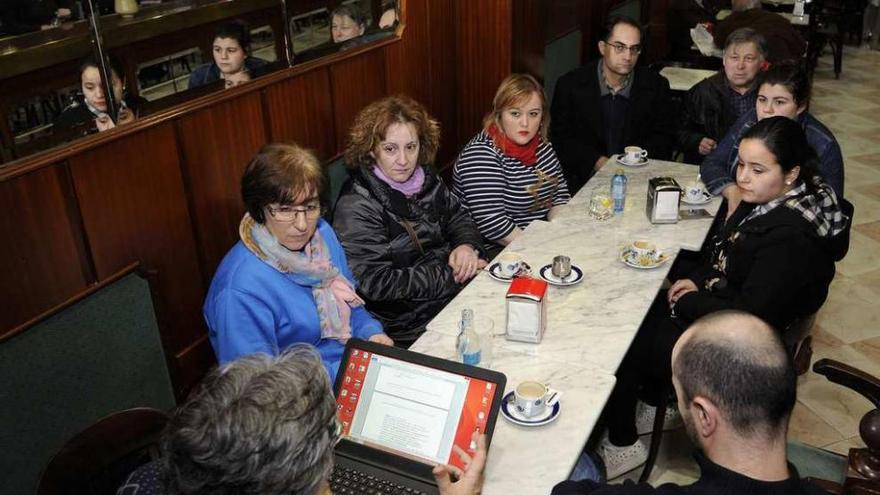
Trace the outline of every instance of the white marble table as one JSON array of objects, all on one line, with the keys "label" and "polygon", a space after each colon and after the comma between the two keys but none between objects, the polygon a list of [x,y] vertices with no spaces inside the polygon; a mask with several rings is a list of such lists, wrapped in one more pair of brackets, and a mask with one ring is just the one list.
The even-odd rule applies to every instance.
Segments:
[{"label": "white marble table", "polygon": [[[507,341],[502,334],[493,337],[493,355],[488,366],[508,375],[508,391],[524,379],[546,380],[563,392],[562,413],[558,421],[545,427],[530,429],[514,426],[499,418],[487,468],[484,493],[546,494],[557,483],[567,477],[604,407],[613,387],[614,375],[668,271],[671,261],[654,270],[636,270],[618,261],[621,248],[635,239],[649,239],[674,255],[680,248],[699,249],[711,224],[711,219],[682,221],[672,225],[653,225],[648,220],[645,211],[648,178],[656,176],[672,176],[683,185],[697,176],[696,166],[651,160],[646,167],[625,169],[629,180],[625,211],[606,221],[597,221],[587,215],[587,205],[593,189],[607,190],[616,166],[606,166],[563,208],[553,222],[534,222],[506,249],[522,254],[535,273],[556,255],[566,253],[585,273],[585,281],[573,287],[550,287],[548,294],[547,328],[542,343],[534,344]],[[429,323],[427,332],[412,346],[412,350],[446,358],[454,358],[454,347],[461,310],[467,307],[474,309],[478,325],[481,317],[494,321],[494,334],[504,333],[505,323],[505,295],[509,284],[496,281],[483,271]],[[704,207],[714,214],[721,202],[716,198]]]},{"label": "white marble table", "polygon": [[696,69],[680,67],[664,67],[659,74],[667,79],[670,85],[670,89],[674,91],[687,91],[703,80],[717,73],[717,71],[701,69]]}]

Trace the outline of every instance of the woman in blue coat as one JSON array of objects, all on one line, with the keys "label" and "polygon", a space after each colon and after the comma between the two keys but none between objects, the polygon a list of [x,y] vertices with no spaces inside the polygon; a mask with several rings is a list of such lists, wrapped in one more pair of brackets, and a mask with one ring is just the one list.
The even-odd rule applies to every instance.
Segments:
[{"label": "woman in blue coat", "polygon": [[393,343],[382,331],[381,324],[368,314],[355,291],[354,279],[348,267],[343,249],[331,227],[321,219],[320,199],[324,186],[324,175],[320,164],[312,153],[296,145],[268,144],[261,149],[247,167],[241,181],[242,198],[247,210],[239,227],[240,240],[223,259],[212,281],[204,307],[204,315],[209,327],[209,337],[219,361],[223,363],[243,355],[261,352],[275,356],[294,343],[306,342],[317,348],[330,375],[334,380],[346,340],[351,336],[387,344]]}]

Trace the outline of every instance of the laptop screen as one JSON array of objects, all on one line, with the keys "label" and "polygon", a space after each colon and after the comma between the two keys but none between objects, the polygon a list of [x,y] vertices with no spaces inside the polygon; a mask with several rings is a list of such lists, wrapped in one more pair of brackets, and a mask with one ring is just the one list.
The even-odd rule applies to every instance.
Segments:
[{"label": "laptop screen", "polygon": [[337,392],[337,412],[343,428],[343,436],[347,440],[363,444],[431,465],[441,463],[464,467],[459,458],[453,451],[453,444],[468,452],[473,452],[472,435],[475,430],[485,432],[489,422],[498,384],[470,376],[419,364],[362,349],[349,349],[348,358],[339,373]]}]

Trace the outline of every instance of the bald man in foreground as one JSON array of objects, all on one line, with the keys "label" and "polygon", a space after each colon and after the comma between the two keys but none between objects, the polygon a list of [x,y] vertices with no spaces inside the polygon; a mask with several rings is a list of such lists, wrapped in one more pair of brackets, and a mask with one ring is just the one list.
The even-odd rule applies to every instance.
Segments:
[{"label": "bald man in foreground", "polygon": [[785,348],[774,329],[755,316],[739,311],[723,311],[708,315],[694,322],[676,343],[672,353],[673,384],[678,398],[678,405],[689,437],[700,450],[695,456],[701,471],[700,478],[692,485],[684,486],[665,484],[656,488],[627,481],[619,485],[602,484],[587,480],[562,482],[554,488],[553,495],[594,494],[716,494],[788,494],[821,495],[828,493],[797,477],[786,461],[786,438],[789,419],[796,400],[796,376]]}]

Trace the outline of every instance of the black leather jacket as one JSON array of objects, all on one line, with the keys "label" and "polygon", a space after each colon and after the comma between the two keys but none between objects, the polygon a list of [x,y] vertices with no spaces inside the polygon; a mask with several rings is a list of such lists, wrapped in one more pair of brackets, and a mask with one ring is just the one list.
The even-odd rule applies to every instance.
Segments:
[{"label": "black leather jacket", "polygon": [[455,296],[462,286],[454,281],[452,269],[447,265],[450,251],[463,244],[469,244],[482,252],[481,236],[472,220],[457,199],[435,173],[425,167],[425,182],[421,192],[409,199],[380,180],[366,166],[352,171],[351,178],[343,187],[336,205],[333,226],[345,250],[351,270],[358,282],[358,293],[364,298],[368,310],[382,322],[386,333],[394,340],[406,343],[414,341],[425,329],[425,325]]},{"label": "black leather jacket", "polygon": [[728,90],[725,83],[725,75],[722,71],[702,81],[689,90],[684,99],[684,122],[679,132],[679,143],[684,154],[684,163],[700,164],[705,157],[699,154],[699,143],[704,137],[708,137],[719,143],[738,118],[726,94]]}]

